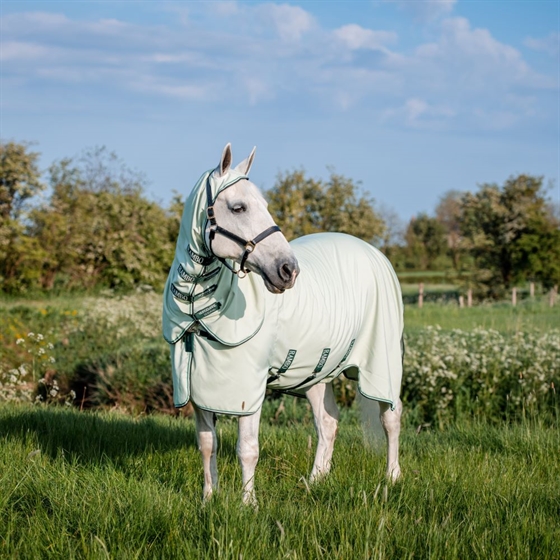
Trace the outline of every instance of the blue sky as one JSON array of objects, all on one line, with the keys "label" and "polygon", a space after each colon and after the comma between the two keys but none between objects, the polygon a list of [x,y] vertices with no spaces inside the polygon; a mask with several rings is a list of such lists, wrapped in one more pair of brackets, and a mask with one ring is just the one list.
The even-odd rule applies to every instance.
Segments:
[{"label": "blue sky", "polygon": [[421,211],[431,212],[444,192],[451,189],[474,190],[482,182],[502,182],[513,173],[532,173],[554,181],[553,197],[559,200],[560,150],[559,39],[560,5],[558,1],[397,0],[288,2],[90,1],[2,1],[0,54],[1,70],[0,136],[5,140],[35,141],[44,168],[55,159],[76,155],[85,148],[102,144],[115,151],[128,165],[146,174],[149,194],[158,201],[169,202],[173,189],[187,194],[201,172],[216,165],[225,142],[231,141],[236,162],[258,145],[251,179],[263,188],[271,188],[278,172],[303,167],[311,176],[327,177],[327,165],[359,182],[380,203],[406,220]]}]

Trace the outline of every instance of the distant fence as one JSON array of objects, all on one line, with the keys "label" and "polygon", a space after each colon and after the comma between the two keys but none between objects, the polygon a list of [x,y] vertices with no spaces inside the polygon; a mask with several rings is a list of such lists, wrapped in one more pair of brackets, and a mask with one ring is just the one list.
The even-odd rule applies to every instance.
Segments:
[{"label": "distant fence", "polygon": [[[465,291],[458,289],[433,289],[425,290],[423,282],[419,282],[417,293],[405,293],[402,297],[404,303],[410,305],[418,305],[418,307],[422,307],[424,303],[450,303],[455,302],[461,307],[471,307],[474,303],[472,290]],[[535,299],[535,284],[531,282],[528,288],[523,288],[515,287],[511,289],[511,304],[515,306],[519,301]],[[557,303],[558,295],[558,286],[554,286],[548,293],[548,302],[551,307]]]}]

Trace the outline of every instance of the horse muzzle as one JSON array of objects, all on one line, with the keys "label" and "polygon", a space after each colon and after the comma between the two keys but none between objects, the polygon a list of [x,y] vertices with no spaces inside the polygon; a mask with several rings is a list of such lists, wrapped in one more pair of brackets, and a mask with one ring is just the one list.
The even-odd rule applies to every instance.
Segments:
[{"label": "horse muzzle", "polygon": [[283,293],[286,289],[290,289],[294,286],[297,277],[300,271],[299,265],[295,257],[289,257],[291,258],[278,259],[271,268],[270,270],[265,270],[261,269],[256,271],[263,278],[266,288],[272,293],[278,294]]}]

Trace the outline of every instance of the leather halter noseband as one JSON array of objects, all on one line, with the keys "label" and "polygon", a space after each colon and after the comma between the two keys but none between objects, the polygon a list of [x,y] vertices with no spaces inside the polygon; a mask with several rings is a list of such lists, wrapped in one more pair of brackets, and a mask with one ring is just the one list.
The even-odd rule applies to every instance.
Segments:
[{"label": "leather halter noseband", "polygon": [[[269,227],[251,240],[246,240],[235,234],[219,226],[216,221],[210,184],[210,175],[206,182],[207,207],[206,212],[207,218],[210,223],[210,230],[209,234],[210,246],[210,252],[228,268],[232,273],[237,275],[242,278],[251,271],[244,268],[246,262],[249,256],[253,251],[258,243],[275,232],[281,232],[280,228],[276,225]],[[224,259],[215,255],[212,249],[212,242],[217,234],[220,234],[237,243],[244,248],[244,252],[240,262],[240,267],[237,271]],[[243,272],[243,276],[239,275]]]}]

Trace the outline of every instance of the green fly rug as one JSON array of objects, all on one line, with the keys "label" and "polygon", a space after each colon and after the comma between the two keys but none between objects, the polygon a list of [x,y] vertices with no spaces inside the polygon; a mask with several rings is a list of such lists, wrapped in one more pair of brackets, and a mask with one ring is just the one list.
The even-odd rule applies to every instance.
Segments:
[{"label": "green fly rug", "polygon": [[358,382],[359,390],[365,397],[394,405],[398,400],[402,374],[401,342],[403,330],[403,307],[399,283],[389,262],[381,252],[361,240],[344,234],[326,233],[305,236],[290,243],[300,266],[300,273],[293,288],[279,295],[268,293],[260,276],[252,273],[241,279],[210,255],[204,240],[207,206],[205,184],[209,180],[214,200],[222,190],[247,177],[232,169],[222,177],[211,171],[202,176],[185,204],[175,256],[164,291],[163,318],[163,335],[171,347],[175,407],[183,407],[190,399],[200,408],[220,413],[243,415],[255,413],[262,405],[267,387],[301,396],[314,383],[330,381],[342,373]]}]

